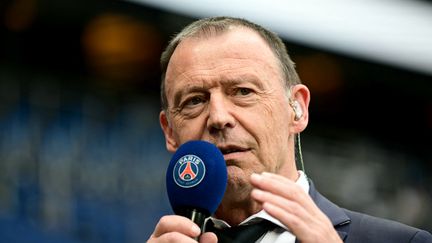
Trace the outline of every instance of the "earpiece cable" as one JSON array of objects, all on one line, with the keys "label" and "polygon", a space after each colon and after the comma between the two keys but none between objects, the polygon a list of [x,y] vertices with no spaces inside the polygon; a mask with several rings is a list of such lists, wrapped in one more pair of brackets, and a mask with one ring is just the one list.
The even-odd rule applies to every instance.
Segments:
[{"label": "earpiece cable", "polygon": [[304,172],[305,172],[305,169],[303,159],[301,145],[300,133],[297,133],[295,137],[296,157],[296,162],[300,165],[298,165],[300,169]]}]

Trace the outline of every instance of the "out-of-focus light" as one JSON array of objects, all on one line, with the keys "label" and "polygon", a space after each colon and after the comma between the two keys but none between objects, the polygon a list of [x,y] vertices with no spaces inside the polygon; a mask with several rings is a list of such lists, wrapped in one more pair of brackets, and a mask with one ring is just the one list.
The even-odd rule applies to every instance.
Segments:
[{"label": "out-of-focus light", "polygon": [[82,43],[86,60],[90,69],[97,75],[103,78],[105,82],[114,85],[118,85],[135,79],[146,72],[151,68],[158,69],[158,60],[161,50],[161,39],[160,35],[151,25],[147,25],[131,17],[119,14],[112,14],[108,13],[96,17],[87,24],[82,36]]},{"label": "out-of-focus light", "polygon": [[342,71],[339,64],[332,58],[330,56],[322,54],[313,54],[315,55],[302,56],[296,57],[297,69],[299,75],[304,83],[306,83],[311,90],[315,94],[335,94],[340,92],[343,84]]},{"label": "out-of-focus light", "polygon": [[35,17],[37,8],[36,7],[37,3],[36,0],[15,0],[7,7],[5,12],[4,19],[5,26],[10,30],[18,32],[22,31],[28,28],[32,23]]}]

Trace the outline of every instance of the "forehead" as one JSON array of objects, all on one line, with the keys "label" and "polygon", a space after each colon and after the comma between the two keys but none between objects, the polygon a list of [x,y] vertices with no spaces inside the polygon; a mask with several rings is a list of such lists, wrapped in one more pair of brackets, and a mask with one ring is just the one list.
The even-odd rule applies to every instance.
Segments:
[{"label": "forehead", "polygon": [[172,56],[168,64],[165,79],[165,86],[164,91],[167,98],[167,103],[171,103],[173,99],[189,88],[196,87],[207,88],[223,85],[233,84],[232,81],[247,80],[254,80],[255,85],[268,88],[273,87],[283,86],[284,81],[280,63],[276,56],[261,36],[253,30],[242,27],[234,27],[225,32],[206,36],[193,37],[183,40],[177,47]]},{"label": "forehead", "polygon": [[167,77],[174,67],[177,71],[180,68],[189,68],[194,65],[203,63],[204,62],[208,64],[213,60],[220,60],[221,58],[246,59],[258,62],[265,62],[270,65],[276,65],[279,69],[279,62],[275,55],[268,45],[260,35],[253,30],[242,26],[231,26],[228,30],[221,33],[202,34],[195,37],[189,37],[180,42],[173,54],[167,68]]}]

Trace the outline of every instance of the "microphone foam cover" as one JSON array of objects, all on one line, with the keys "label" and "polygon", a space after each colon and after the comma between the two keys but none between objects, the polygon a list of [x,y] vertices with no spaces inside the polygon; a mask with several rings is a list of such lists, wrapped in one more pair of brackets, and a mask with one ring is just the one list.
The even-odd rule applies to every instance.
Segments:
[{"label": "microphone foam cover", "polygon": [[190,208],[204,210],[209,216],[214,213],[222,200],[227,184],[227,169],[223,155],[219,149],[214,145],[205,141],[189,141],[179,147],[173,156],[169,164],[166,175],[166,183],[168,196],[171,206],[176,214],[183,208]]}]

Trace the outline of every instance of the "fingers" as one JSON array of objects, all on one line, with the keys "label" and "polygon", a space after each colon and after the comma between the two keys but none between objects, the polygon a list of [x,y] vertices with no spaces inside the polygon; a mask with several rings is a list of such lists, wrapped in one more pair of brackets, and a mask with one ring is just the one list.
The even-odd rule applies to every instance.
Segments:
[{"label": "fingers", "polygon": [[251,182],[254,187],[263,191],[269,192],[273,194],[281,196],[283,198],[300,203],[300,204],[305,206],[307,211],[313,211],[318,210],[313,201],[307,193],[298,185],[294,182],[287,178],[282,176],[270,173],[265,172],[261,174],[253,174],[251,177]]},{"label": "fingers", "polygon": [[277,219],[293,232],[301,242],[340,242],[340,239],[327,216],[319,209],[310,197],[307,192],[294,182],[282,176],[269,173],[259,174],[253,174],[251,177],[251,184],[255,187],[250,196],[255,200],[261,203],[264,210],[273,217]]},{"label": "fingers", "polygon": [[[268,185],[262,187],[262,189],[254,189],[251,194],[252,198],[262,203],[263,209],[272,216],[276,218],[284,224],[293,231],[298,231],[307,228],[307,223],[311,221],[312,214],[307,211],[308,206],[294,198],[295,193],[287,193],[275,194],[280,190],[273,188],[279,186],[273,182]],[[268,187],[270,191],[264,191]],[[289,184],[283,187],[287,187]]]},{"label": "fingers", "polygon": [[264,191],[255,188],[252,192],[252,198],[262,203],[262,207],[267,213],[276,218],[286,226],[296,232],[298,228],[299,229],[307,228],[306,223],[311,220],[309,219],[310,215],[299,203],[288,200],[280,196]]},{"label": "fingers", "polygon": [[163,216],[159,221],[155,229],[148,242],[197,242],[193,238],[200,236],[200,228],[192,221],[188,218],[176,215],[169,215],[167,216]]},{"label": "fingers", "polygon": [[149,243],[197,243],[197,241],[185,235],[178,232],[170,232],[165,234],[164,234],[159,237],[150,237],[150,239],[146,242]]},{"label": "fingers", "polygon": [[191,237],[197,237],[200,233],[200,228],[188,218],[176,215],[171,215],[167,216],[163,216],[157,225],[154,233],[155,237],[159,237],[159,236],[168,232],[173,232],[173,231],[181,233]]},{"label": "fingers", "polygon": [[174,215],[170,215],[168,216],[163,216],[159,221],[153,233],[147,243],[160,243],[164,242],[185,243],[196,243],[197,241],[193,239],[199,236],[199,242],[208,243],[217,243],[217,237],[214,233],[210,232],[203,233],[200,237],[200,228],[194,223],[189,219],[185,217]]},{"label": "fingers", "polygon": [[218,241],[216,234],[212,232],[205,232],[207,233],[203,233],[200,237],[200,239],[199,237],[200,242],[205,243],[217,243]]},{"label": "fingers", "polygon": [[[257,189],[252,190],[252,197],[263,204],[263,208],[266,209],[267,207],[270,209],[274,209],[272,208],[277,207],[283,210],[284,210],[284,212],[296,217],[301,217],[303,218],[308,217],[308,213],[306,209],[299,203],[291,200],[287,200],[287,199],[281,196],[268,192]],[[268,211],[270,210],[265,210]]]}]

